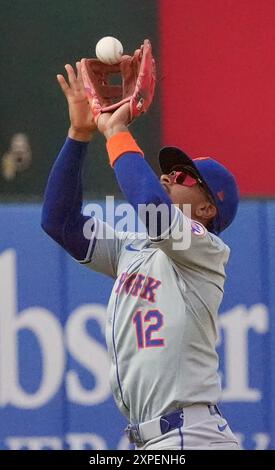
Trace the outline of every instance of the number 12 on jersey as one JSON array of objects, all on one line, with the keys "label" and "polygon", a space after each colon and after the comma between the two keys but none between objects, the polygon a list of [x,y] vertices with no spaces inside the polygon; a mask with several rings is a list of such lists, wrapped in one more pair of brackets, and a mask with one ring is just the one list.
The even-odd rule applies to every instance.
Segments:
[{"label": "number 12 on jersey", "polygon": [[134,314],[133,321],[136,330],[136,334],[138,347],[140,349],[155,347],[161,347],[165,346],[164,338],[157,337],[152,337],[154,333],[159,332],[163,326],[163,314],[159,310],[153,309],[155,310],[149,310],[143,317],[142,311],[138,311]]}]

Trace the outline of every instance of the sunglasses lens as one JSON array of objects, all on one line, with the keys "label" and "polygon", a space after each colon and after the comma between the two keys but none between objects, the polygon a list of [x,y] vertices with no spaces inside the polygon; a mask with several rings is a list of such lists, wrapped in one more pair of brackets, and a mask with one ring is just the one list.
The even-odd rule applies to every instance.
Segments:
[{"label": "sunglasses lens", "polygon": [[187,175],[185,174],[187,173],[181,172],[176,172],[174,181],[176,182],[174,183],[180,184],[180,185],[184,183],[185,180]]},{"label": "sunglasses lens", "polygon": [[184,180],[184,185],[187,186],[191,187],[197,184],[197,180],[193,177],[192,176],[187,174]]},{"label": "sunglasses lens", "polygon": [[193,177],[185,172],[177,172],[175,176],[175,183],[186,186],[191,187],[197,184],[197,180]]}]

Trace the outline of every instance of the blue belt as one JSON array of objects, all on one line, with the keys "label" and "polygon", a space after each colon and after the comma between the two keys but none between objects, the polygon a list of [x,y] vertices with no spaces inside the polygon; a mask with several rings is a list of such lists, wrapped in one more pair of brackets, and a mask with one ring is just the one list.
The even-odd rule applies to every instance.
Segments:
[{"label": "blue belt", "polygon": [[161,417],[144,423],[136,424],[129,424],[125,430],[126,433],[130,442],[135,444],[142,445],[147,441],[153,439],[153,438],[166,433],[174,429],[179,428],[183,425],[183,410],[179,410],[163,416]]},{"label": "blue belt", "polygon": [[[148,441],[155,438],[160,436],[174,429],[182,427],[184,422],[184,408],[146,422],[137,424],[130,424],[126,427],[125,431],[131,444],[132,443],[139,445],[144,445]],[[215,405],[204,405],[206,409],[208,408],[210,415],[221,414],[217,406]]]}]

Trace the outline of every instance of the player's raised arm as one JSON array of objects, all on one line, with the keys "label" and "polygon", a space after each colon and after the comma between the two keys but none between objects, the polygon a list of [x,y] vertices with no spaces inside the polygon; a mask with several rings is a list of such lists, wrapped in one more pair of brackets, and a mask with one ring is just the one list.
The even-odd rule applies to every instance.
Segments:
[{"label": "player's raised arm", "polygon": [[83,234],[83,226],[88,218],[83,216],[81,212],[82,206],[82,191],[81,172],[88,144],[92,137],[96,129],[90,108],[88,104],[81,75],[80,62],[76,62],[76,73],[71,65],[67,64],[65,67],[67,74],[67,80],[61,75],[57,75],[57,79],[62,90],[67,100],[69,110],[70,122],[71,123],[67,138],[59,154],[51,171],[46,188],[42,216],[42,227],[49,235],[69,252],[74,257],[79,260],[84,260],[86,257],[90,241]]},{"label": "player's raised arm", "polygon": [[[143,153],[132,136],[127,127],[130,120],[130,106],[127,102],[112,114],[105,113],[100,116],[98,120],[98,129],[106,138],[106,144],[109,157],[110,163],[114,170],[119,185],[128,202],[132,205],[146,226],[149,236],[155,237],[159,236],[168,229],[173,219],[174,210],[172,202],[153,170],[143,157]],[[153,216],[154,218],[154,211],[157,218],[157,224],[150,223],[150,219],[142,209],[151,204]]]}]

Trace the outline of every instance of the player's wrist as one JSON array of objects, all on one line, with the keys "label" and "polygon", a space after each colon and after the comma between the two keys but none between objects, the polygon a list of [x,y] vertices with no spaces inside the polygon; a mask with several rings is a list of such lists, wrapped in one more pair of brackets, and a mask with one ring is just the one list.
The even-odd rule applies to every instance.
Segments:
[{"label": "player's wrist", "polygon": [[125,153],[133,152],[141,154],[143,157],[143,153],[130,133],[126,127],[126,131],[124,130],[112,135],[106,142],[106,146],[111,166],[113,167],[116,161],[119,157]]},{"label": "player's wrist", "polygon": [[120,133],[123,132],[128,132],[128,127],[123,124],[118,124],[111,127],[105,129],[103,133],[106,139],[107,140],[108,140],[115,135]]},{"label": "player's wrist", "polygon": [[68,136],[72,139],[82,142],[90,142],[94,134],[94,132],[89,130],[83,130],[75,129],[72,125],[69,129],[68,134]]}]

